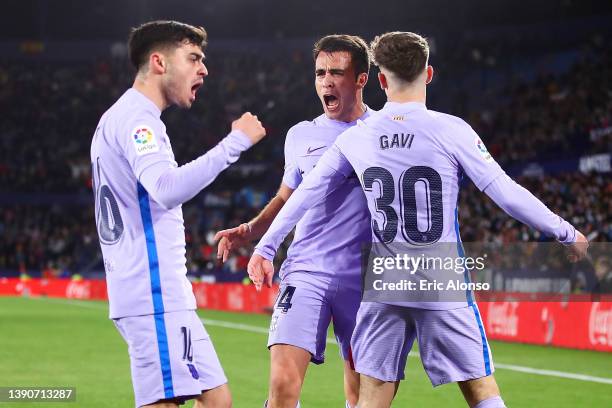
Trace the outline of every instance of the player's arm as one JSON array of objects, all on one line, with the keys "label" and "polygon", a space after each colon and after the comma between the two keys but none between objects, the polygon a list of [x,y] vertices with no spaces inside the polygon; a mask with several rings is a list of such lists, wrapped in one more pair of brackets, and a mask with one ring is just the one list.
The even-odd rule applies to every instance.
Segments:
[{"label": "player's arm", "polygon": [[222,260],[222,262],[226,262],[231,251],[247,245],[252,241],[260,238],[270,226],[275,218],[291,195],[295,191],[283,182],[275,196],[272,199],[256,217],[251,220],[236,227],[220,231],[215,234],[214,241],[219,240],[217,254],[217,258]]},{"label": "player's arm", "polygon": [[219,174],[238,159],[241,153],[246,150],[265,136],[265,130],[257,117],[249,113],[244,113],[242,117],[232,123],[232,131],[219,144],[209,151],[191,162],[179,167],[173,167],[169,161],[158,161],[146,167],[140,174],[139,180],[153,199],[167,209],[176,207],[192,198],[205,187],[214,181]]},{"label": "player's arm", "polygon": [[562,243],[570,246],[570,258],[573,262],[585,256],[588,245],[586,238],[569,223],[551,211],[539,200],[528,191],[513,181],[503,170],[488,152],[482,141],[469,125],[464,123],[457,129],[457,135],[454,155],[463,169],[478,188],[486,194],[509,215],[529,226],[547,235],[554,237]]},{"label": "player's arm", "polygon": [[236,227],[217,232],[214,239],[219,240],[217,251],[217,258],[222,260],[222,262],[226,262],[229,256],[230,252],[249,245],[254,240],[261,238],[292,193],[302,181],[302,175],[299,168],[295,152],[294,127],[286,135],[284,147],[284,153],[285,165],[282,183],[277,193],[274,197],[258,215],[247,223],[243,223]]},{"label": "player's arm", "polygon": [[309,173],[287,201],[280,211],[255,248],[254,253],[249,262],[248,269],[249,276],[259,291],[265,280],[266,285],[271,286],[274,271],[272,261],[278,248],[288,234],[307,211],[337,189],[352,172],[353,170],[350,164],[338,147],[334,143],[325,153],[318,162],[314,169]]},{"label": "player's arm", "polygon": [[483,190],[492,200],[510,216],[525,224],[554,238],[563,244],[570,246],[570,260],[575,261],[587,256],[588,240],[568,222],[554,213],[532,194],[527,190],[515,182],[508,175],[504,174],[497,177]]}]

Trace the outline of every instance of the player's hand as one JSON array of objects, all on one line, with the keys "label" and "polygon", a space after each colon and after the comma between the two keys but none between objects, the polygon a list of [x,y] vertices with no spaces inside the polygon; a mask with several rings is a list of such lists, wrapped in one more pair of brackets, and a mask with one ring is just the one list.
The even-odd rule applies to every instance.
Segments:
[{"label": "player's hand", "polygon": [[569,251],[568,258],[570,262],[576,262],[586,257],[587,256],[587,252],[589,245],[588,239],[584,235],[578,231],[576,231],[576,241],[572,244],[568,246]]},{"label": "player's hand", "polygon": [[251,114],[250,112],[246,112],[238,119],[232,122],[232,130],[239,130],[246,134],[249,138],[254,145],[261,140],[266,134],[266,131],[262,124],[255,115]]},{"label": "player's hand", "polygon": [[250,238],[250,227],[246,222],[236,227],[220,231],[215,234],[214,239],[215,241],[219,240],[217,252],[217,259],[221,259],[223,263],[226,262],[229,257],[231,251],[249,244]]},{"label": "player's hand", "polygon": [[247,268],[249,277],[255,285],[257,291],[260,291],[264,283],[269,287],[273,286],[272,285],[272,281],[274,273],[274,268],[272,262],[268,260],[257,254],[253,254],[248,264]]}]

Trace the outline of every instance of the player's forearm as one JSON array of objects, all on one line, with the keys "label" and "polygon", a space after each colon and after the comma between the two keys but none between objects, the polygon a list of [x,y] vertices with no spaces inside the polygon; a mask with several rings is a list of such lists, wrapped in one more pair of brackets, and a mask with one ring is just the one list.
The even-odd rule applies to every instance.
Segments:
[{"label": "player's forearm", "polygon": [[547,235],[552,236],[563,244],[570,244],[574,242],[576,238],[576,229],[568,222],[548,209],[544,204],[527,190],[512,180],[512,179],[505,174],[498,177],[485,188],[484,192],[501,208],[509,215],[527,225]]},{"label": "player's forearm", "polygon": [[337,188],[347,178],[344,174],[329,166],[325,159],[325,154],[316,166],[311,172],[302,182],[298,188],[293,192],[255,248],[256,253],[269,260],[273,259],[278,248],[285,238],[297,223],[311,207],[318,203]]},{"label": "player's forearm", "polygon": [[264,208],[255,218],[248,222],[250,231],[249,238],[253,240],[261,238],[268,229],[274,220],[285,204],[286,200],[277,194]]},{"label": "player's forearm", "polygon": [[269,220],[269,224],[264,228],[265,224],[262,222],[261,226],[262,230],[262,237],[254,252],[269,260],[273,259],[279,246],[301,218],[310,207],[311,205],[306,198],[307,193],[299,187],[287,202],[278,207],[277,214]]},{"label": "player's forearm", "polygon": [[167,162],[158,163],[149,167],[142,172],[140,180],[151,196],[159,203],[166,208],[173,208],[187,201],[215,180],[220,173],[239,158],[241,152],[249,148],[251,143],[247,136],[238,131],[233,131],[216,146],[205,154],[185,165],[175,168]]}]

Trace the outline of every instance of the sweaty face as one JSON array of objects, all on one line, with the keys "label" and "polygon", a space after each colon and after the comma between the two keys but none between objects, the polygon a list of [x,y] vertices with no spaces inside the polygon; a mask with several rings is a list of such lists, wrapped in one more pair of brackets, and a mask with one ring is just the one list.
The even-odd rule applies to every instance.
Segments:
[{"label": "sweaty face", "polygon": [[326,115],[331,119],[342,121],[351,121],[356,104],[358,103],[357,92],[360,88],[358,86],[354,67],[352,63],[350,53],[345,51],[340,51],[331,53],[325,52],[320,52],[315,61],[315,84],[317,93],[322,103]]},{"label": "sweaty face", "polygon": [[165,96],[170,105],[176,105],[183,108],[190,108],[196,98],[196,94],[199,88],[203,85],[204,77],[209,74],[203,62],[204,55],[200,47],[196,45],[184,42],[172,52],[171,52],[166,60],[167,67],[163,82],[163,87]]}]

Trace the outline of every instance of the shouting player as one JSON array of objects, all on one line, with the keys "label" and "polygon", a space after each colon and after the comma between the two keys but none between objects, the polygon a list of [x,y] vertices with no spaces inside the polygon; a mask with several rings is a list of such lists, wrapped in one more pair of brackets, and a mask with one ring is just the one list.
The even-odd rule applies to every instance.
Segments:
[{"label": "shouting player", "polygon": [[[267,406],[273,408],[294,408],[298,402],[308,363],[323,363],[328,327],[331,319],[344,361],[344,386],[348,407],[355,407],[359,386],[358,376],[352,368],[350,342],[360,301],[361,289],[359,259],[353,256],[363,244],[371,241],[367,205],[357,178],[353,175],[322,202],[312,208],[298,224],[287,258],[280,272],[282,282],[272,318],[268,343],[271,355],[270,387]],[[278,193],[256,218],[233,229],[218,232],[215,239],[220,239],[217,255],[225,261],[230,251],[262,236],[287,200],[324,153],[334,142],[339,134],[370,115],[370,110],[363,102],[363,89],[367,81],[370,63],[367,44],[359,37],[348,35],[332,35],[321,38],[314,46],[315,72],[315,87],[325,113],[311,121],[300,122],[289,130],[285,142],[285,173]]]},{"label": "shouting player", "polygon": [[196,305],[191,285],[186,276],[185,239],[181,204],[189,200],[215,179],[218,174],[238,159],[240,153],[265,136],[265,130],[255,116],[247,113],[232,123],[232,132],[213,149],[186,165],[177,166],[165,126],[160,117],[162,111],[172,105],[190,108],[208,73],[203,60],[207,34],[202,28],[171,21],[153,21],[134,29],[129,37],[129,57],[137,72],[134,83],[101,118],[93,138],[91,149],[95,197],[95,215],[105,266],[111,318],[128,345],[136,406],[176,407],[188,399],[196,398],[196,407],[231,407],[231,398],[227,381],[210,339],[195,311]]},{"label": "shouting player", "polygon": [[[491,156],[478,136],[469,125],[457,117],[426,109],[426,86],[432,80],[433,70],[428,64],[429,48],[426,40],[417,34],[405,32],[393,32],[376,37],[371,46],[375,64],[380,68],[379,81],[389,100],[382,110],[339,136],[287,202],[257,246],[248,268],[251,278],[258,288],[273,274],[272,260],[279,244],[295,224],[311,206],[316,205],[355,171],[359,176],[372,218],[373,244],[389,248],[396,243],[422,251],[437,243],[452,243],[456,257],[463,257],[456,210],[460,178],[465,174],[508,214],[567,245],[573,260],[584,257],[588,246],[586,238],[566,221],[553,213],[535,197],[508,177]],[[391,301],[382,297],[376,302],[363,301],[359,309],[352,345],[356,371],[360,373],[359,408],[389,407],[404,373],[406,359],[415,337],[418,341],[422,361],[433,386],[456,381],[471,408],[501,408],[505,406],[493,375],[493,363],[480,315],[470,291],[463,293],[463,301],[421,302],[409,299]],[[371,290],[367,285],[370,271],[366,270],[364,294]]]}]

